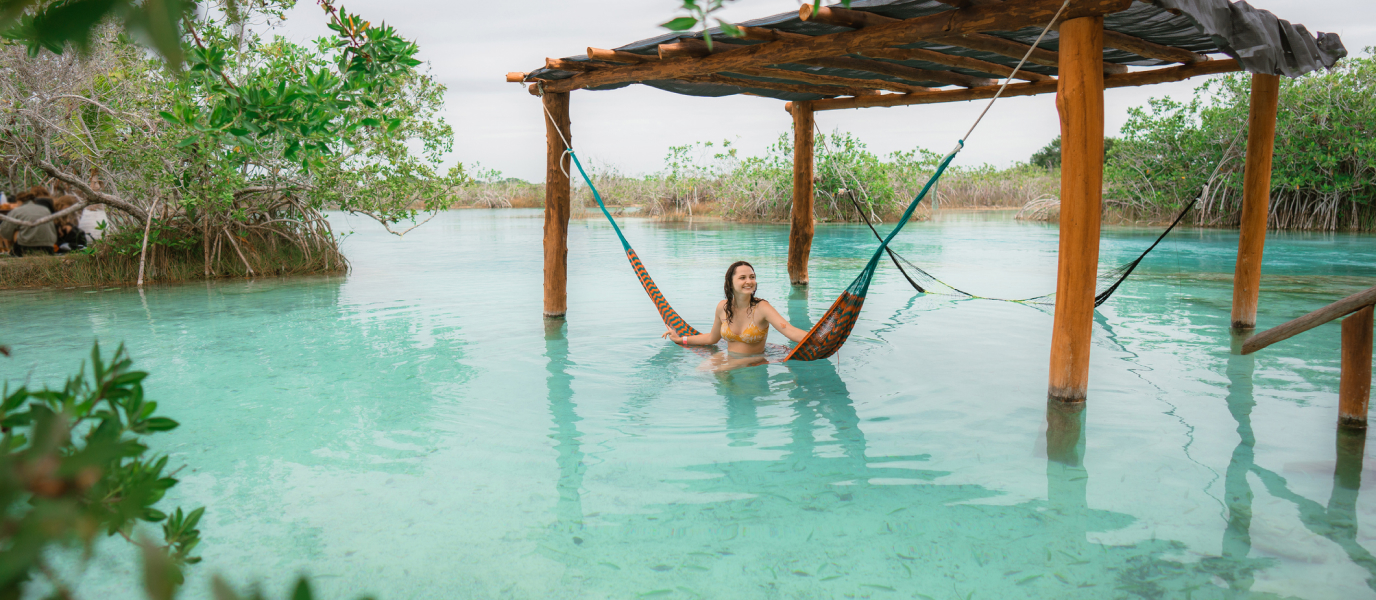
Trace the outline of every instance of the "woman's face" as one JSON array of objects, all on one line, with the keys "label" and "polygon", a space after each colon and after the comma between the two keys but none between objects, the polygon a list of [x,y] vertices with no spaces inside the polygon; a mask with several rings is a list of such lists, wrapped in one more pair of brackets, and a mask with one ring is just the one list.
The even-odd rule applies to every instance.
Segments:
[{"label": "woman's face", "polygon": [[736,269],[732,278],[733,291],[738,294],[749,296],[755,292],[757,284],[755,271],[751,267],[743,265]]}]

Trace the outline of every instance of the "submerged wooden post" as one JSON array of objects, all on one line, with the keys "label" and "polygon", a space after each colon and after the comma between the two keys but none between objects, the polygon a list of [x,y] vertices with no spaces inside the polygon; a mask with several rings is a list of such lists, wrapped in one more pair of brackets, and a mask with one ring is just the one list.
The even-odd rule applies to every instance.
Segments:
[{"label": "submerged wooden post", "polygon": [[808,261],[815,228],[813,208],[814,192],[813,176],[814,124],[814,112],[809,102],[793,102],[791,109],[794,125],[793,195],[787,267],[791,283],[795,285],[807,285],[809,281],[808,272]]},{"label": "submerged wooden post", "polygon": [[1260,271],[1269,213],[1269,200],[1279,88],[1279,75],[1253,74],[1249,115],[1248,134],[1238,252],[1235,269],[1231,325],[1236,330],[1255,329],[1259,290]]},{"label": "submerged wooden post", "polygon": [[1060,63],[1057,96],[1062,135],[1062,175],[1059,232],[1058,271],[1051,350],[1048,396],[1053,399],[1068,402],[1084,402],[1087,388],[1100,233],[1103,157],[1103,17],[1086,17],[1065,21],[1060,28]]},{"label": "submerged wooden post", "polygon": [[1341,349],[1341,367],[1339,401],[1339,426],[1351,429],[1366,429],[1372,374],[1373,330],[1373,307],[1369,305],[1342,320]]},{"label": "submerged wooden post", "polygon": [[567,310],[566,284],[567,280],[567,241],[570,212],[570,180],[566,172],[572,167],[565,151],[571,141],[568,93],[545,93],[542,97],[543,107],[549,113],[544,117],[547,133],[547,159],[544,222],[544,305],[543,312],[545,317],[563,317]]}]

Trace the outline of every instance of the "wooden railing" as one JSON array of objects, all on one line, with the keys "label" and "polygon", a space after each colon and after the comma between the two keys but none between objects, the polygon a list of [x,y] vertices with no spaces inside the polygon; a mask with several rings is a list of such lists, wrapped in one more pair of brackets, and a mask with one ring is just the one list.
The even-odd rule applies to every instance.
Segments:
[{"label": "wooden railing", "polygon": [[1341,369],[1339,395],[1339,427],[1355,429],[1366,429],[1372,372],[1373,330],[1373,307],[1376,303],[1376,286],[1338,301],[1298,318],[1250,337],[1243,343],[1242,354],[1250,354],[1318,326],[1343,317],[1341,340]]}]

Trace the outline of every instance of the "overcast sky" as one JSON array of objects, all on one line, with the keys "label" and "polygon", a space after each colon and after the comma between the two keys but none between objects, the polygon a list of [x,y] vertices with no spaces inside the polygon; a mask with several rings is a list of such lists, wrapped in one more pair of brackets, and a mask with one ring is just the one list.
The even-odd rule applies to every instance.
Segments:
[{"label": "overcast sky", "polygon": [[[540,102],[519,85],[503,82],[507,71],[531,71],[543,65],[544,58],[584,54],[586,46],[613,48],[665,32],[656,25],[678,15],[679,0],[525,0],[479,3],[432,0],[345,0],[344,7],[373,22],[385,21],[416,42],[433,75],[447,87],[445,118],[456,132],[452,161],[489,168],[530,181],[543,181],[545,144]],[[571,94],[571,116],[575,147],[584,161],[613,166],[630,175],[660,171],[668,147],[700,141],[732,140],[748,154],[757,154],[792,125],[782,101],[748,96],[713,98],[690,97],[638,85],[611,91],[578,91]],[[838,129],[856,134],[877,154],[922,147],[945,153],[972,122],[983,102],[819,112],[816,119],[826,133]],[[1053,95],[1001,99],[962,152],[963,164],[990,163],[1001,166],[1025,159],[1059,133]],[[1351,56],[1376,43],[1376,3],[1371,0],[1255,0],[1252,4],[1316,31],[1339,33]],[[1200,79],[1180,83],[1106,90],[1106,131],[1112,136],[1126,120],[1127,110],[1154,96],[1188,97]],[[323,14],[313,0],[300,0],[284,27],[284,34],[301,42],[326,34]],[[799,0],[734,0],[721,17],[735,22],[798,9]]]}]

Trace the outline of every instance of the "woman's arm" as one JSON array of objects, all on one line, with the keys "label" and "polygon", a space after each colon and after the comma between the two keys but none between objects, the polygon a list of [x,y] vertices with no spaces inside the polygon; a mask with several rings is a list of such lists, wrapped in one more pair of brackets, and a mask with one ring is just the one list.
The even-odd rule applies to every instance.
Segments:
[{"label": "woman's arm", "polygon": [[720,302],[714,315],[714,321],[711,329],[708,333],[695,335],[683,336],[679,336],[671,329],[666,326],[668,331],[664,336],[669,338],[672,342],[687,345],[715,345],[720,339],[722,306],[724,305],[724,301]]},{"label": "woman's arm", "polygon": [[763,309],[762,313],[768,323],[783,335],[792,341],[799,342],[806,336],[807,332],[791,325],[768,301],[761,301],[760,305]]}]

